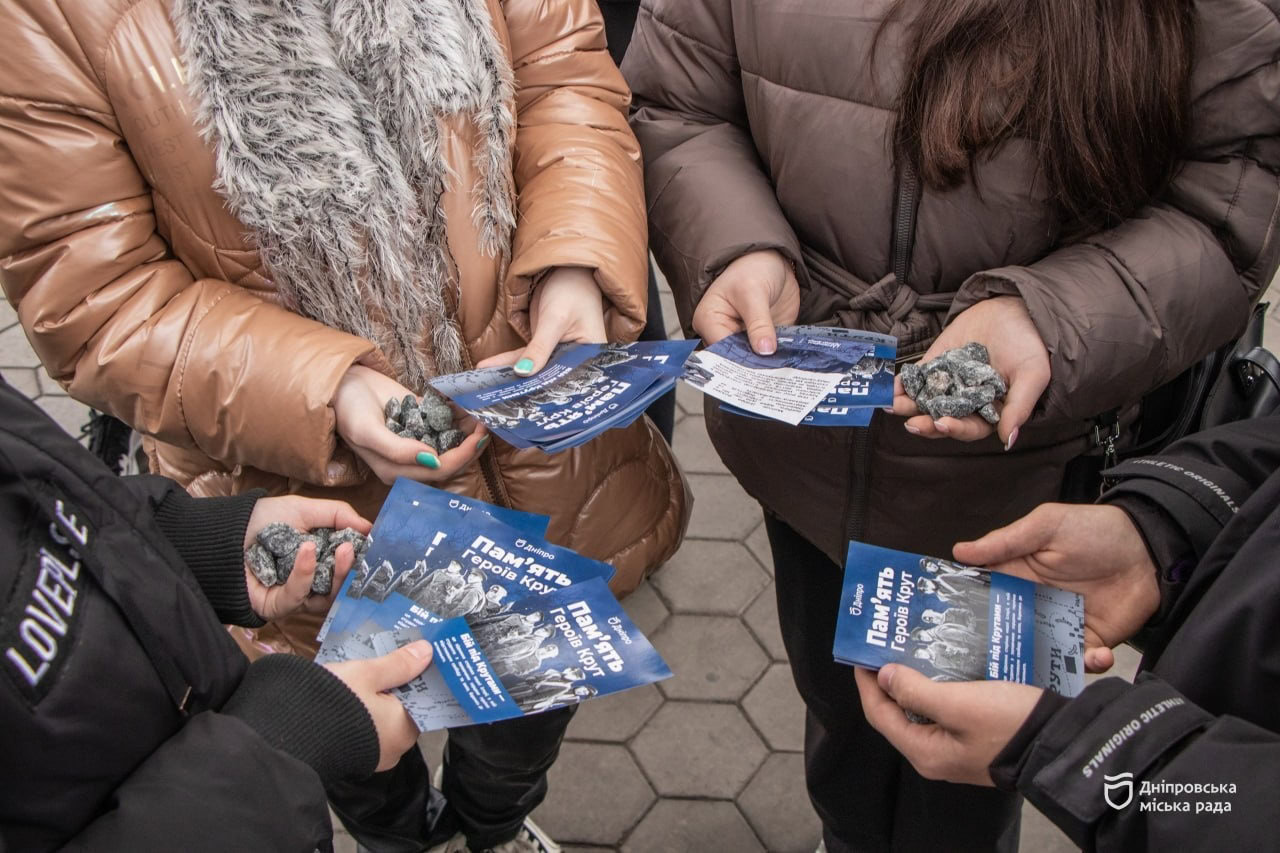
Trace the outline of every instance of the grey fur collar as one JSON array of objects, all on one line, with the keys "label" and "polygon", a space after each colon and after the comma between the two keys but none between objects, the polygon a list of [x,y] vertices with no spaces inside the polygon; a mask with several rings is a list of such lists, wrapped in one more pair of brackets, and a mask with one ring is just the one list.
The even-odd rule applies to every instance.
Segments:
[{"label": "grey fur collar", "polygon": [[483,132],[475,155],[479,174],[472,214],[483,252],[506,259],[515,222],[509,146],[514,127],[512,71],[483,0],[173,0],[173,14],[202,128],[215,147],[219,189],[238,218],[251,229],[283,301],[303,315],[378,343],[408,386],[421,392],[429,376],[463,368],[463,346],[446,289],[455,288],[440,195],[450,175],[440,147],[439,117],[467,114]]}]

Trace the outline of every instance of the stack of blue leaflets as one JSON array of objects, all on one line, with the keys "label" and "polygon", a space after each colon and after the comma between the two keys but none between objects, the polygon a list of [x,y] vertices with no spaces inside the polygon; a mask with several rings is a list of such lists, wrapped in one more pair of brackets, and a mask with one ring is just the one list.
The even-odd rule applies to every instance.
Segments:
[{"label": "stack of blue leaflets", "polygon": [[672,389],[697,341],[657,341],[626,344],[596,344],[560,345],[542,371],[533,376],[519,376],[510,368],[485,368],[434,378],[430,384],[508,443],[519,448],[538,448],[550,454],[586,443],[608,429],[629,426],[655,400]]},{"label": "stack of blue leaflets", "polygon": [[1004,680],[1038,686],[1071,698],[1084,689],[1084,634],[1083,599],[1077,594],[1001,573],[989,572],[944,560],[852,542],[848,551],[833,654],[838,662],[876,670],[889,663],[905,664],[938,681]]},{"label": "stack of blue leaflets", "polygon": [[321,663],[372,658],[420,637],[432,641],[436,660],[421,677],[395,691],[421,731],[519,717],[670,677],[666,664],[625,614],[607,586],[613,567],[545,541],[546,517],[496,507],[403,479],[397,481],[374,524],[369,550],[341,587],[319,636],[323,641],[316,660]]},{"label": "stack of blue leaflets", "polygon": [[749,417],[780,420],[793,425],[828,426],[868,426],[874,409],[892,404],[897,339],[892,336],[833,327],[805,326],[778,326],[777,331],[778,350],[768,357],[754,353],[744,332],[732,335],[688,358],[682,380],[722,401],[721,410]]}]

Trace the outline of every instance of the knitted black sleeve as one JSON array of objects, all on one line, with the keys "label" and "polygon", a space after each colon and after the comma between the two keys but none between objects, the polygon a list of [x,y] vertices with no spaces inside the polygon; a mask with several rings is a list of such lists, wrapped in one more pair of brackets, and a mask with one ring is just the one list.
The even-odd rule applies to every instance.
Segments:
[{"label": "knitted black sleeve", "polygon": [[372,719],[362,701],[338,678],[322,666],[294,655],[274,654],[261,658],[250,665],[239,687],[222,709],[222,713],[237,717],[251,727],[269,744],[311,766],[325,784],[368,776],[376,770],[380,752],[378,737]]},{"label": "knitted black sleeve", "polygon": [[246,529],[254,506],[263,493],[256,490],[236,497],[194,498],[176,487],[165,497],[156,510],[155,522],[187,564],[221,621],[227,624],[255,627],[265,624],[250,607],[245,574],[243,549]]}]

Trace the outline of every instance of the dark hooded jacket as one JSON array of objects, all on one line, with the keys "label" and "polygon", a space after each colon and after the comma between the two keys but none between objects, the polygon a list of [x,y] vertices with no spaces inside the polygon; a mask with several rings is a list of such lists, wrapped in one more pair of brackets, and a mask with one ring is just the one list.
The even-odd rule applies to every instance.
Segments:
[{"label": "dark hooded jacket", "polygon": [[1102,499],[1127,510],[1142,533],[1160,570],[1163,600],[1158,620],[1145,631],[1144,655],[1136,685],[1113,678],[1094,683],[1073,701],[1048,693],[990,770],[999,785],[1017,789],[1082,847],[1107,851],[1171,850],[1280,850],[1275,820],[1280,813],[1280,524],[1280,415],[1217,428],[1178,442],[1160,456],[1128,462],[1112,472],[1121,482]]},{"label": "dark hooded jacket", "polygon": [[241,548],[256,495],[194,500],[174,482],[158,477],[117,478],[13,388],[0,381],[0,536],[6,558],[0,561],[0,725],[4,737],[0,776],[0,851],[88,850],[307,851],[331,849],[332,830],[323,784],[372,774],[378,759],[378,736],[360,699],[327,670],[299,657],[274,654],[249,665],[221,623],[260,624],[249,607]]},{"label": "dark hooded jacket", "polygon": [[[947,193],[922,189],[914,228],[894,237],[910,182],[898,180],[889,146],[913,3],[882,32],[871,74],[872,47],[890,4],[815,0],[644,0],[623,70],[634,93],[632,125],[644,151],[651,248],[671,285],[685,329],[705,289],[730,262],[753,250],[776,249],[794,263],[803,293],[800,320],[897,334],[900,356],[920,356],[950,316],[996,295],[1021,295],[1050,354],[1052,379],[1037,411],[1009,453],[993,438],[971,444],[913,438],[894,417],[878,413],[869,430],[802,428],[708,412],[707,425],[718,452],[749,493],[839,563],[850,537],[916,552],[940,553],[1059,496],[1067,462],[1087,450],[1094,417],[1120,407],[1129,413],[1144,393],[1166,382],[1243,330],[1250,307],[1277,269],[1280,199],[1280,4],[1273,0],[1199,0],[1194,4],[1198,37],[1190,83],[1190,127],[1177,177],[1159,199],[1116,227],[1068,243],[1029,144],[1016,139],[978,158],[971,181]],[[914,245],[901,276],[894,276],[894,247]]]}]

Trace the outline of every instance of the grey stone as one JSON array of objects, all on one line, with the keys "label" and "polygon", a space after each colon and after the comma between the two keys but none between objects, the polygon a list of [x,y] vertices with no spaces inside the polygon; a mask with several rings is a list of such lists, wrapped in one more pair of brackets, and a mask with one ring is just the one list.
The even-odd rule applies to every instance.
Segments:
[{"label": "grey stone", "polygon": [[258,542],[253,542],[245,553],[246,561],[250,569],[259,582],[268,587],[275,586],[279,581],[275,559],[269,551]]},{"label": "grey stone", "polygon": [[334,558],[330,555],[317,563],[311,587],[311,593],[323,596],[329,595],[332,590],[333,579],[335,570]]},{"label": "grey stone", "polygon": [[256,537],[258,542],[269,552],[274,556],[279,557],[295,552],[301,543],[303,534],[287,524],[280,522],[274,522],[263,528]]},{"label": "grey stone", "polygon": [[787,654],[779,626],[776,593],[772,583],[756,599],[743,615],[743,619],[756,638],[772,658],[777,661],[787,661]]},{"label": "grey stone", "polygon": [[[796,753],[775,753],[769,757],[736,801],[750,824],[771,853],[811,853],[817,846],[821,838],[821,823],[814,812],[805,789],[803,755]],[[1039,850],[1028,846],[1027,850]]]},{"label": "grey stone", "polygon": [[741,540],[760,522],[761,512],[758,504],[745,493],[733,477],[726,475],[702,475],[694,474],[687,477],[695,498],[689,530],[689,537]]},{"label": "grey stone", "polygon": [[677,614],[672,617],[650,638],[676,676],[660,683],[660,689],[668,698],[736,701],[752,686],[768,665],[769,659],[740,620],[736,618]]},{"label": "grey stone", "polygon": [[612,846],[617,844],[650,807],[656,797],[629,753],[621,746],[595,743],[565,742],[561,749],[559,759],[549,772],[549,790],[547,799],[533,814],[533,819],[558,842],[572,842]]},{"label": "grey stone", "polygon": [[575,740],[602,741],[622,743],[634,736],[664,701],[661,694],[655,685],[650,684],[628,690],[584,703],[580,706],[568,729],[567,736]]},{"label": "grey stone", "polygon": [[397,435],[402,438],[412,439],[413,440],[418,440],[418,436],[411,430],[407,429],[403,429],[398,432]]},{"label": "grey stone", "polygon": [[736,615],[742,612],[768,583],[768,577],[745,547],[737,542],[691,540],[684,545],[663,568],[654,575],[652,581],[675,613],[708,613]]},{"label": "grey stone", "polygon": [[661,796],[716,798],[727,799],[735,797],[745,786],[768,754],[768,750],[735,705],[715,703],[689,703],[668,701],[633,740],[631,748],[646,775]]},{"label": "grey stone", "polygon": [[387,422],[388,428],[396,429],[390,425],[398,422],[400,418],[402,409],[402,403],[400,399],[394,397],[388,399],[384,407],[384,416]]},{"label": "grey stone", "polygon": [[386,429],[398,434],[401,430],[401,426],[397,419],[388,418],[385,422]]},{"label": "grey stone", "polygon": [[401,421],[404,428],[413,433],[415,438],[421,438],[423,434],[427,431],[427,425],[420,410],[414,409],[403,415]]},{"label": "grey stone", "polygon": [[458,429],[449,428],[441,431],[438,435],[435,447],[441,453],[446,452],[455,448],[462,444],[465,439],[464,433]]},{"label": "grey stone", "polygon": [[919,408],[935,420],[944,417],[964,417],[976,413],[992,424],[999,421],[993,402],[1002,399],[1007,389],[1003,380],[990,365],[988,352],[984,346],[973,341],[962,347],[950,350],[925,364],[907,365],[899,371],[905,392],[914,400]]},{"label": "grey stone", "polygon": [[765,850],[737,808],[730,802],[700,801],[675,801],[661,800],[637,827],[622,849],[626,853],[746,853]]},{"label": "grey stone", "polygon": [[804,734],[805,706],[795,687],[789,666],[785,664],[774,664],[751,690],[743,700],[742,707],[773,750],[790,751],[803,750]]},{"label": "grey stone", "polygon": [[930,396],[937,396],[946,394],[948,390],[952,385],[952,376],[948,371],[939,369],[927,372],[924,387],[924,393]]},{"label": "grey stone", "polygon": [[425,396],[421,409],[422,415],[428,427],[435,432],[440,432],[450,429],[453,425],[453,413],[451,408],[441,400]]},{"label": "grey stone", "polygon": [[644,582],[621,602],[624,610],[639,629],[648,636],[652,636],[668,617],[669,612],[649,582]]}]

